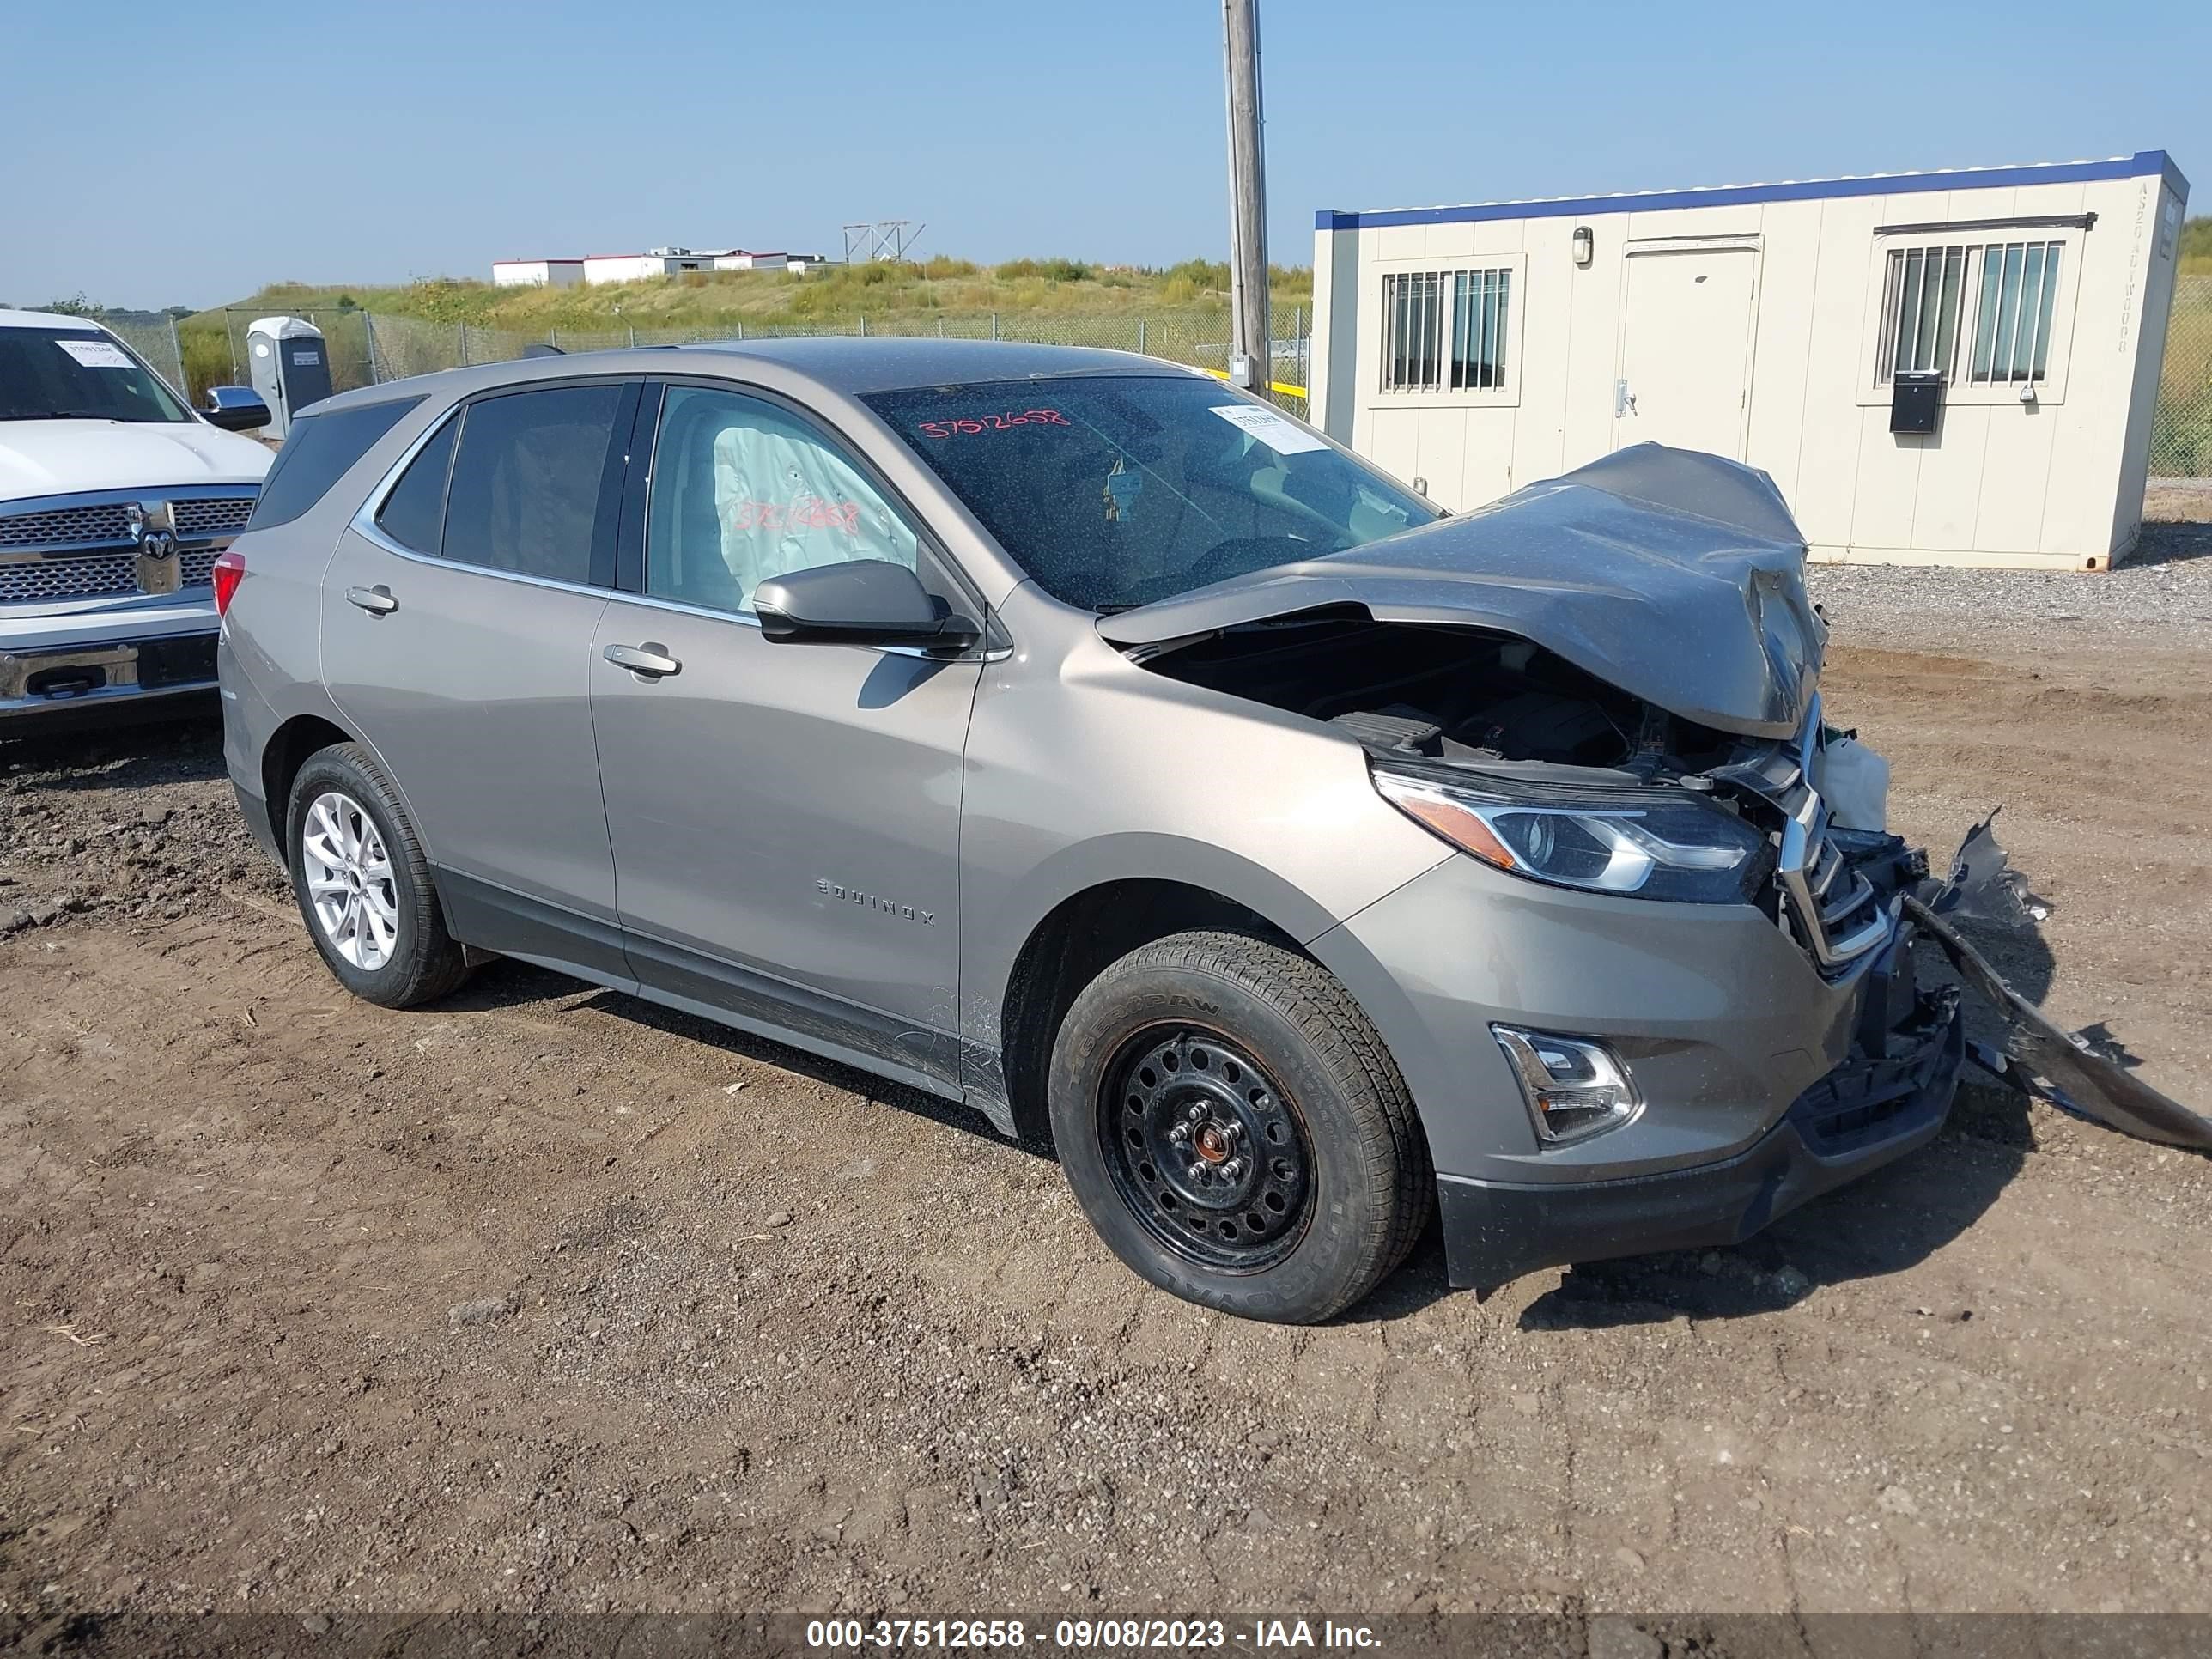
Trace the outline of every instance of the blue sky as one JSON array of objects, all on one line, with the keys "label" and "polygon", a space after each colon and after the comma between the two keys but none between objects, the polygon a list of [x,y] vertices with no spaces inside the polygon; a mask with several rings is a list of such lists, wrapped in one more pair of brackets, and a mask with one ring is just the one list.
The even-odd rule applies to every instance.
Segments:
[{"label": "blue sky", "polygon": [[[1029,252],[1152,264],[1223,254],[1227,242],[1219,9],[1215,0],[787,3],[687,0],[276,9],[111,0],[92,33],[81,9],[50,5],[9,21],[9,95],[0,105],[0,300],[28,304],[81,292],[112,305],[216,304],[281,278],[373,284],[436,274],[483,276],[494,258],[732,243],[838,252],[845,221],[900,216],[928,222],[921,248],[991,261]],[[1310,264],[1314,210],[1583,193],[2166,150],[2197,182],[2197,211],[2212,211],[2212,4],[2000,3],[1496,5],[1433,0],[1261,0],[1272,252],[1278,263]]]}]

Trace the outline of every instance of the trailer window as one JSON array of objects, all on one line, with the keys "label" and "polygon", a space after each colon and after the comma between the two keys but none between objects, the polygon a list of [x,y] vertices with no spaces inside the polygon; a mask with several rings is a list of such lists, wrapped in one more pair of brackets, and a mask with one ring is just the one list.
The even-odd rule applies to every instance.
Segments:
[{"label": "trailer window", "polygon": [[1382,390],[1389,392],[1503,392],[1506,387],[1513,270],[1503,266],[1466,270],[1385,273],[1383,280]]},{"label": "trailer window", "polygon": [[[1940,372],[1953,384],[2000,386],[2043,382],[2051,376],[2063,242],[2054,239],[1993,243],[1945,243],[1890,247],[1884,262],[1881,333],[1876,349],[1875,384],[1887,386],[1900,371]],[[1960,374],[1962,352],[1967,356],[1966,374]]]}]

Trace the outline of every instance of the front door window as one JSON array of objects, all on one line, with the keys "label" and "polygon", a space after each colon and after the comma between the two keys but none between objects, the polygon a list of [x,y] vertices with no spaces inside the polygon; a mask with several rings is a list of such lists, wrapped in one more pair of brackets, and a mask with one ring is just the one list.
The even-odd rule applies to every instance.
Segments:
[{"label": "front door window", "polygon": [[817,429],[761,399],[712,389],[675,386],[668,387],[653,468],[647,523],[645,588],[647,596],[737,613],[750,612],[752,592],[761,581],[802,569],[854,560],[884,560],[916,568],[916,535],[878,490]]}]

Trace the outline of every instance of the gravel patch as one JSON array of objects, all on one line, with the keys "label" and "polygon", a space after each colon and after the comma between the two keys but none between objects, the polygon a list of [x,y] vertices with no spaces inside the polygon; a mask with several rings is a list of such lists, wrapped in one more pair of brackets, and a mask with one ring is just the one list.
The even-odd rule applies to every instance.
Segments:
[{"label": "gravel patch", "polygon": [[1962,640],[2049,634],[2054,628],[2090,629],[2197,629],[2212,621],[2212,523],[2146,523],[2136,552],[2116,568],[2103,572],[1966,569],[1927,567],[1816,564],[1808,567],[1808,586],[1842,643],[1874,644],[1899,635],[1940,636],[1955,646]]}]

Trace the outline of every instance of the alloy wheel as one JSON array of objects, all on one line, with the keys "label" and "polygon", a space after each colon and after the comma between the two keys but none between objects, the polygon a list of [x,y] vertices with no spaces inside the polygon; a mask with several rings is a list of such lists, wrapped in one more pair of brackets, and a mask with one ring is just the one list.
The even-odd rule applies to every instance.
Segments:
[{"label": "alloy wheel", "polygon": [[332,790],[316,796],[302,821],[301,848],[303,873],[316,921],[326,941],[348,963],[368,973],[381,969],[394,954],[398,924],[398,892],[393,868],[380,831],[365,809],[349,795]]}]

